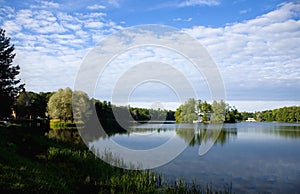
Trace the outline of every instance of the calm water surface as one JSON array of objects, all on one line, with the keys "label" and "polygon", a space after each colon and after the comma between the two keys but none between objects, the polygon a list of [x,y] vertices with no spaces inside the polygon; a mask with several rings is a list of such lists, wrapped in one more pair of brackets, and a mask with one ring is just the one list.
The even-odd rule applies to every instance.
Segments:
[{"label": "calm water surface", "polygon": [[[215,143],[208,153],[202,156],[198,155],[199,146],[208,140],[209,136],[205,136],[207,126],[199,124],[185,124],[181,125],[173,124],[146,124],[132,127],[127,133],[117,134],[105,137],[98,133],[92,134],[89,142],[90,146],[97,147],[98,143],[112,140],[118,144],[131,149],[140,150],[145,150],[161,146],[173,137],[179,142],[186,144],[187,148],[177,157],[173,160],[155,170],[162,173],[166,180],[173,181],[179,177],[183,177],[186,182],[191,183],[195,180],[203,186],[212,184],[213,188],[223,190],[224,186],[232,184],[232,189],[234,193],[300,193],[300,124],[274,123],[248,123],[244,122],[235,124],[225,124]],[[56,131],[49,131],[49,136],[59,136],[63,139],[69,138],[80,139],[79,134],[75,135],[71,133],[63,133]]]}]

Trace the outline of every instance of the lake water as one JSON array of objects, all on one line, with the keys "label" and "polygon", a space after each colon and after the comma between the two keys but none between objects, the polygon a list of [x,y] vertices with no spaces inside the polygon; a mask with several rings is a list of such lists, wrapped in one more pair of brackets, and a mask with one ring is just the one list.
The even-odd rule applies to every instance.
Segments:
[{"label": "lake water", "polygon": [[276,123],[251,123],[244,122],[233,124],[224,124],[223,128],[211,149],[205,154],[201,156],[198,153],[200,144],[207,142],[209,137],[204,135],[206,132],[206,125],[196,124],[185,125],[169,124],[149,124],[132,127],[129,132],[121,134],[116,134],[107,138],[103,138],[95,139],[88,144],[93,147],[100,146],[99,142],[103,142],[112,141],[129,149],[140,150],[144,150],[156,148],[173,138],[180,143],[186,144],[186,149],[174,159],[162,166],[154,169],[163,174],[164,178],[172,181],[181,176],[186,182],[190,183],[195,180],[203,186],[212,184],[213,188],[218,189],[224,188],[224,186],[232,184],[232,191],[238,193],[250,192],[271,193],[300,193],[300,125],[296,124]]}]

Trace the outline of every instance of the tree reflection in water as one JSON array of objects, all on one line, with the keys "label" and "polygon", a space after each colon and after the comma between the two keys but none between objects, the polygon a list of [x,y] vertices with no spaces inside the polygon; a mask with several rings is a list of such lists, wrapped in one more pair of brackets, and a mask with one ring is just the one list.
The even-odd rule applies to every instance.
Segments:
[{"label": "tree reflection in water", "polygon": [[176,129],[176,133],[179,137],[183,139],[191,146],[199,145],[203,143],[205,143],[209,140],[211,140],[216,139],[215,143],[219,143],[223,145],[227,142],[230,136],[237,136],[237,128],[223,129],[221,131],[212,129],[208,130],[206,127],[200,126],[202,127],[190,128],[180,128]]}]

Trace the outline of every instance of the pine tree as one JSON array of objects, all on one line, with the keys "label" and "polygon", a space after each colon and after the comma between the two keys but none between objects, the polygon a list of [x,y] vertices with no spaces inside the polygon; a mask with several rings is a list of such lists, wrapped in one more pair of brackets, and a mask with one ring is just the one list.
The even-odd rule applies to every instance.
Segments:
[{"label": "pine tree", "polygon": [[14,56],[15,58],[15,53],[13,53],[14,49],[14,45],[10,45],[10,38],[6,37],[5,35],[5,31],[4,29],[0,29],[0,108],[0,118],[7,117],[11,115],[12,111],[12,109],[15,97],[16,97],[20,90],[22,90],[24,86],[24,84],[20,84],[21,80],[16,78],[16,77],[19,73],[20,68],[18,65],[14,65],[13,62]]}]

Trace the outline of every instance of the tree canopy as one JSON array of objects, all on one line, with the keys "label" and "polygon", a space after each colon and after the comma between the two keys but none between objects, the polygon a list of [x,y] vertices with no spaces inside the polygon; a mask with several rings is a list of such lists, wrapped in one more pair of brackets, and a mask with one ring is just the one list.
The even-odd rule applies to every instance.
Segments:
[{"label": "tree canopy", "polygon": [[300,120],[300,106],[292,106],[290,107],[286,107],[270,110],[263,111],[259,112],[256,112],[255,115],[257,121],[266,121],[270,122],[274,121],[281,122],[299,122]]},{"label": "tree canopy", "polygon": [[47,103],[49,99],[52,94],[51,92],[42,92],[38,93],[32,92],[31,91],[27,92],[24,90],[23,92],[19,93],[19,94],[15,101],[14,105],[14,109],[16,118],[21,119],[35,119],[39,117],[41,118],[45,118],[46,117],[47,107]]},{"label": "tree canopy", "polygon": [[20,67],[17,65],[13,65],[13,60],[15,56],[14,50],[14,46],[10,42],[10,38],[6,37],[5,35],[5,31],[4,29],[0,29],[0,103],[1,101],[0,117],[7,117],[11,115],[12,111],[13,104],[16,97],[21,90],[24,86],[24,84],[20,84],[21,80],[17,78],[17,76],[20,72],[19,73]]},{"label": "tree canopy", "polygon": [[[191,123],[195,120],[201,121],[205,123],[208,122],[221,122],[234,123],[239,120],[242,120],[242,116],[235,107],[231,107],[223,101],[218,101],[220,102],[214,101],[213,101],[212,105],[205,101],[197,100],[196,100],[192,98],[190,99],[189,99],[176,110],[175,114],[175,118],[177,123]],[[201,120],[197,120],[200,118],[201,116]]]},{"label": "tree canopy", "polygon": [[66,121],[69,120],[73,121],[72,104],[72,90],[69,88],[65,88],[67,89],[60,89],[51,96],[48,102],[48,108],[47,106],[49,116],[52,118],[58,119]]}]

